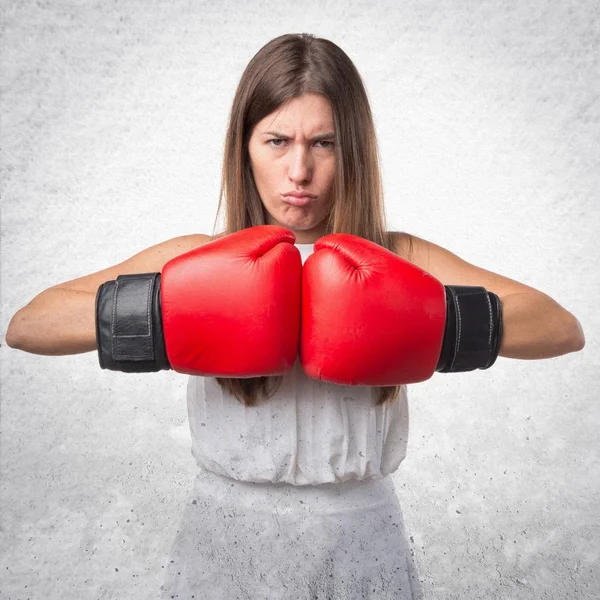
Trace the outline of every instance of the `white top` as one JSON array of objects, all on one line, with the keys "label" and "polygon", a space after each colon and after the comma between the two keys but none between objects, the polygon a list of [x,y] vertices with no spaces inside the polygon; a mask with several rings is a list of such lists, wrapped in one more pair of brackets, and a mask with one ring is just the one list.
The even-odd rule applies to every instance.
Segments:
[{"label": "white top", "polygon": [[[245,407],[232,395],[222,390],[214,378],[190,376],[187,393],[193,455],[201,468],[238,480],[258,482],[284,482],[296,485],[314,485],[372,478],[379,479],[396,471],[406,454],[408,435],[408,407],[406,386],[402,386],[397,401],[376,407],[376,388],[365,386],[346,386],[318,381],[305,376],[298,359],[292,370],[285,375],[277,392],[268,400],[261,399],[257,407]],[[314,244],[297,244],[304,262],[314,249]]]}]

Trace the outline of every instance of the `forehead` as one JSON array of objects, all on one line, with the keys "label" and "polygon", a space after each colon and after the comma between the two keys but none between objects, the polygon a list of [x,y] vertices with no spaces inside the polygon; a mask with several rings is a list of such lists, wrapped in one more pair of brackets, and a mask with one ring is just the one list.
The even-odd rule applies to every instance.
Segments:
[{"label": "forehead", "polygon": [[279,130],[284,129],[308,131],[322,130],[333,131],[333,113],[331,105],[327,98],[319,94],[308,94],[289,100],[263,119],[257,124],[259,129],[266,129],[275,128]]}]

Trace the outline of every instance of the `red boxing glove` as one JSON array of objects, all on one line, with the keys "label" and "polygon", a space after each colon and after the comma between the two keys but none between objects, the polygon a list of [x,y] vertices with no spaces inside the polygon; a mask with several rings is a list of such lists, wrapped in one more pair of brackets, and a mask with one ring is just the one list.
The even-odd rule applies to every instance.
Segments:
[{"label": "red boxing glove", "polygon": [[168,262],[162,270],[161,299],[166,350],[171,367],[179,372],[191,374],[200,373],[224,377],[257,376],[283,373],[292,367],[297,357],[300,327],[301,276],[302,263],[299,251],[294,245],[295,235],[283,227],[267,225],[249,228],[218,239]]},{"label": "red boxing glove", "polygon": [[161,273],[123,275],[99,287],[96,303],[96,324],[99,358],[102,368],[130,372],[147,372],[168,369],[191,375],[243,378],[282,374],[291,369],[297,358],[300,329],[302,260],[292,232],[280,226],[265,225],[245,229],[215,240],[175,258],[165,264]]},{"label": "red boxing glove", "polygon": [[302,294],[302,321],[300,337],[300,360],[307,375],[315,379],[348,385],[389,386],[419,382],[429,379],[434,373],[440,357],[446,324],[446,302],[444,285],[428,273],[375,243],[349,234],[330,234],[319,239],[314,246],[314,253],[307,258],[303,267]]}]

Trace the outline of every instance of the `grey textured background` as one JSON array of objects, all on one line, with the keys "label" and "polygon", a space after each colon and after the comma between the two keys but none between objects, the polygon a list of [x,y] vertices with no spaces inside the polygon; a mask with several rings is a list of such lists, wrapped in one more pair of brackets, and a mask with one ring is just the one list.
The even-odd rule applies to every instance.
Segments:
[{"label": "grey textured background", "polygon": [[[112,265],[153,244],[186,233],[211,232],[216,207],[225,125],[234,91],[245,64],[264,43],[282,33],[307,31],[332,39],[352,57],[367,85],[378,129],[390,226],[422,236],[481,266],[543,290],[578,317],[587,337],[584,351],[540,362],[500,358],[491,370],[435,377],[410,389],[411,431],[408,457],[394,476],[426,599],[590,599],[599,597],[600,519],[598,299],[599,291],[600,5],[594,0],[510,2],[500,1],[301,2],[68,1],[2,1],[2,211],[1,338],[13,313],[44,288]],[[184,394],[187,378],[171,373],[137,376],[100,371],[95,354],[45,358],[12,350],[1,343],[1,524],[0,597],[10,599],[155,598],[196,469],[192,460]]]}]

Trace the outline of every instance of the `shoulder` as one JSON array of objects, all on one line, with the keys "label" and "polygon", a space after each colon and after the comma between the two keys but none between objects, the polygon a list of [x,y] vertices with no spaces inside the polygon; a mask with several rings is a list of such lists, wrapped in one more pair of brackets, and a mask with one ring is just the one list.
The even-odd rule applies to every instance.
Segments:
[{"label": "shoulder", "polygon": [[480,286],[496,294],[501,298],[511,294],[537,292],[535,288],[473,264],[450,251],[434,243],[414,235],[401,232],[388,232],[393,235],[395,252],[400,256],[408,260],[440,281],[443,285]]},{"label": "shoulder", "polygon": [[161,257],[165,262],[179,255],[187,252],[212,241],[212,236],[200,233],[194,233],[175,237],[154,246],[150,250],[154,250],[153,254]]},{"label": "shoulder", "polygon": [[169,239],[140,251],[120,263],[84,276],[61,283],[52,287],[59,288],[65,288],[88,292],[96,292],[99,286],[104,282],[116,279],[119,275],[126,274],[161,272],[166,263],[177,256],[212,241],[212,237],[205,234],[189,234]]},{"label": "shoulder", "polygon": [[429,264],[429,242],[415,235],[406,232],[390,231],[387,233],[390,237],[393,251],[402,258],[426,270]]}]

